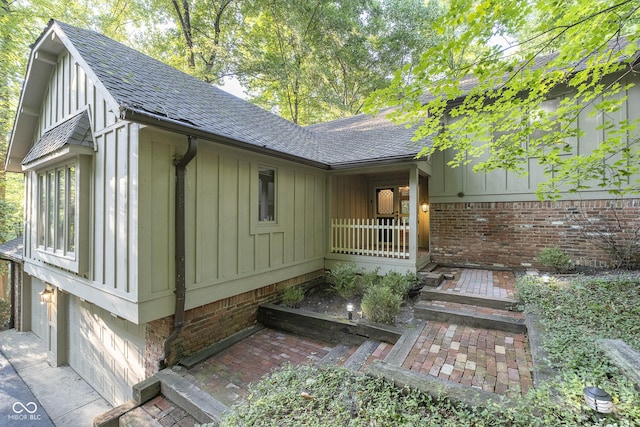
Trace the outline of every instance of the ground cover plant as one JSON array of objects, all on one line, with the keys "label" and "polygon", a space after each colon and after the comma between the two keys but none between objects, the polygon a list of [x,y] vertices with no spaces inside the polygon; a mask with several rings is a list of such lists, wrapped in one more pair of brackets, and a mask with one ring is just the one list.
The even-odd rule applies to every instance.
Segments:
[{"label": "ground cover plant", "polygon": [[[249,400],[235,409],[220,425],[227,426],[474,426],[640,426],[640,395],[631,384],[594,344],[598,338],[620,338],[636,350],[640,350],[640,278],[629,276],[612,277],[579,277],[563,283],[553,278],[548,284],[537,278],[525,277],[518,281],[518,292],[526,311],[536,311],[544,327],[544,345],[549,355],[550,362],[560,373],[556,379],[531,391],[523,399],[512,400],[509,407],[495,405],[485,408],[466,408],[454,405],[446,399],[435,399],[418,390],[398,388],[384,379],[334,366],[318,367],[309,365],[288,366],[265,377],[257,384],[251,386]],[[613,414],[601,417],[587,408],[583,400],[583,388],[588,385],[599,386],[612,394],[616,408]]]},{"label": "ground cover plant", "polygon": [[[596,386],[605,390],[613,396],[617,411],[606,420],[613,425],[640,425],[640,395],[630,382],[596,345],[598,339],[621,339],[636,350],[640,352],[640,277],[625,274],[595,277],[580,276],[569,281],[561,281],[552,277],[548,283],[536,278],[524,277],[517,282],[518,297],[525,303],[525,312],[537,312],[544,329],[543,345],[549,356],[549,361],[562,376],[551,385],[558,394],[560,401],[564,402],[566,411],[573,410],[576,414],[582,411],[582,391],[585,386]],[[588,417],[585,422],[593,421],[593,417]]]}]

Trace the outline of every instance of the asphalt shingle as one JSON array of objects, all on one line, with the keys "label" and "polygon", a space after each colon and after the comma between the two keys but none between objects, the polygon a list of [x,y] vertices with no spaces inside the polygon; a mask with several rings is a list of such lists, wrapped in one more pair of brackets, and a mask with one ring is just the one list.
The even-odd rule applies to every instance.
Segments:
[{"label": "asphalt shingle", "polygon": [[363,115],[310,127],[301,127],[201,80],[180,71],[96,32],[79,28],[57,21],[53,21],[63,32],[118,104],[121,110],[151,115],[162,120],[177,122],[209,134],[214,135],[327,165],[373,160],[389,157],[405,157],[414,155],[419,149],[409,141],[412,132],[385,119],[383,115],[374,117]]},{"label": "asphalt shingle", "polygon": [[90,123],[87,111],[86,110],[81,113],[73,117],[44,133],[29,151],[22,162],[23,165],[54,152],[67,144],[92,147],[93,143],[91,134]]}]

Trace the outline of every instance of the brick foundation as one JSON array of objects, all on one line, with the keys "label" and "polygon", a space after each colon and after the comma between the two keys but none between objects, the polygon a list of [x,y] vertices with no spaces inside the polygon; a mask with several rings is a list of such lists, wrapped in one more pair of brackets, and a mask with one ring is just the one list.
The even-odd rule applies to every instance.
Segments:
[{"label": "brick foundation", "polygon": [[430,251],[432,261],[444,265],[471,265],[501,267],[537,266],[536,257],[541,249],[557,245],[569,256],[576,265],[599,267],[610,267],[612,258],[605,252],[592,244],[596,233],[611,229],[613,224],[621,222],[628,233],[640,228],[640,198],[617,201],[597,200],[545,202],[442,203],[431,203],[430,213],[431,240]]},{"label": "brick foundation", "polygon": [[[167,364],[172,365],[181,359],[193,353],[254,324],[257,319],[257,309],[260,304],[278,302],[282,297],[284,290],[293,286],[316,283],[324,278],[324,270],[318,270],[311,273],[296,277],[264,287],[227,298],[186,311],[184,325],[180,333],[172,344]],[[147,377],[157,372],[164,357],[164,341],[170,334],[173,328],[173,315],[148,323],[146,327],[145,372]]]}]

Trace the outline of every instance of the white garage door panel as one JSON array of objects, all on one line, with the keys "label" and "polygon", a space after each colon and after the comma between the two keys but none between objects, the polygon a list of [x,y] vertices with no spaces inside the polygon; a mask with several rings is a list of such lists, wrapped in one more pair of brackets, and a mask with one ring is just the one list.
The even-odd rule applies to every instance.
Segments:
[{"label": "white garage door panel", "polygon": [[131,386],[144,379],[144,327],[114,317],[104,310],[92,304],[82,301],[76,297],[70,297],[69,302],[70,352],[69,358],[71,366],[113,405],[118,405],[130,399],[132,395]]},{"label": "white garage door panel", "polygon": [[31,328],[34,334],[46,343],[48,343],[48,321],[47,304],[42,304],[40,298],[40,294],[45,288],[45,283],[35,277],[31,277],[31,284],[32,288],[31,293]]}]

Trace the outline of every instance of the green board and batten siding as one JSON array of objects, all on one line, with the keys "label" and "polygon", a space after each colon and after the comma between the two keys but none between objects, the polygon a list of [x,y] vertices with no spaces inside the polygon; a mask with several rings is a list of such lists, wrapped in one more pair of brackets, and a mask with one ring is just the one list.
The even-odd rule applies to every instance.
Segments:
[{"label": "green board and batten siding", "polygon": [[[174,301],[174,174],[173,157],[186,151],[186,137],[140,126],[117,118],[118,107],[73,57],[68,52],[56,59],[40,110],[36,139],[46,131],[88,108],[96,150],[81,172],[86,173],[86,165],[90,168],[89,184],[79,198],[83,206],[79,217],[87,222],[82,255],[87,271],[74,276],[36,261],[35,252],[36,229],[25,229],[25,251],[26,271],[76,295],[101,306],[109,312],[136,323],[143,323],[172,314]],[[323,268],[326,237],[326,172],[201,140],[199,152],[187,168],[186,209],[187,235],[187,309]],[[260,166],[274,168],[277,174],[277,222],[263,225],[257,222],[257,171]],[[27,172],[27,203],[30,212],[37,212],[37,172]]]},{"label": "green board and batten siding", "polygon": [[[186,255],[187,309],[323,268],[326,236],[326,172],[228,147],[200,139],[197,155],[187,167],[186,192]],[[139,299],[142,305],[140,316],[144,321],[170,314],[173,309],[173,250],[174,156],[186,152],[186,137],[147,128],[140,131],[139,230]],[[276,222],[258,222],[258,171],[261,166],[276,170]]]},{"label": "green board and batten siding", "polygon": [[[134,249],[137,245],[137,217],[135,213],[137,197],[137,125],[117,120],[117,107],[70,54],[61,54],[53,66],[39,110],[38,126],[33,136],[36,140],[45,132],[84,110],[88,110],[96,149],[94,155],[80,157],[78,183],[79,222],[78,227],[78,253],[82,266],[80,274],[72,276],[36,261],[36,230],[30,227],[31,221],[26,221],[25,240],[25,272],[41,277],[47,277],[49,282],[82,298],[99,303],[102,307],[115,314],[135,321],[137,317],[135,303],[137,296],[137,257]],[[25,200],[28,212],[37,212],[37,171],[33,170],[25,174],[27,192]]]},{"label": "green board and batten siding", "polygon": [[[432,175],[429,182],[429,197],[432,203],[468,202],[527,201],[538,200],[535,193],[539,183],[546,180],[542,168],[535,159],[529,160],[525,166],[526,174],[521,176],[515,173],[498,170],[485,173],[476,173],[471,170],[478,161],[474,160],[467,165],[455,168],[447,166],[448,162],[453,159],[453,153],[449,150],[444,152],[437,152],[432,155]],[[604,140],[607,131],[597,128],[603,124],[604,118],[602,114],[592,114],[592,109],[588,108],[580,113],[577,125],[584,134],[580,137],[567,140],[575,153],[582,154],[590,152]],[[609,118],[618,121],[625,119],[633,121],[640,117],[640,86],[636,85],[630,88],[623,94],[616,95],[627,97],[619,111],[609,114]],[[593,188],[580,193],[585,197],[594,199],[614,197],[605,191],[601,191],[596,183],[586,183]],[[630,182],[639,177],[629,177]],[[570,156],[572,152],[565,155]]]}]

